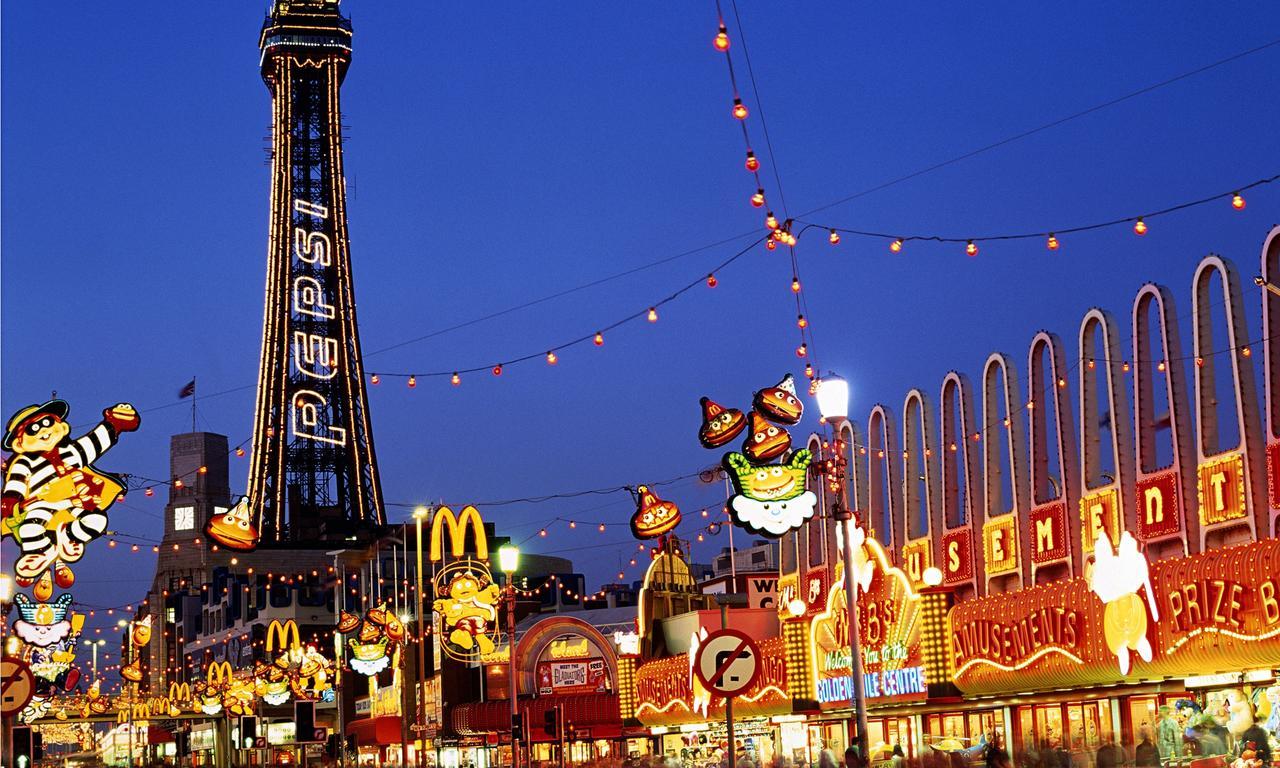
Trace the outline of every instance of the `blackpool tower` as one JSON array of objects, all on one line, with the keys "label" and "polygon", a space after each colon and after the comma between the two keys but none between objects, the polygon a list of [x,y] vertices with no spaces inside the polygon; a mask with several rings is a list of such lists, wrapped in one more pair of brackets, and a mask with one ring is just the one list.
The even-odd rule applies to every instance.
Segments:
[{"label": "blackpool tower", "polygon": [[[357,322],[349,247],[341,133],[340,88],[350,61],[352,31],[336,0],[276,0],[260,34],[261,74],[272,96],[272,165],[264,322],[247,502],[241,506],[243,538],[260,538],[264,545],[344,540],[385,521],[373,442]],[[210,537],[235,546],[235,537],[210,527]]]}]

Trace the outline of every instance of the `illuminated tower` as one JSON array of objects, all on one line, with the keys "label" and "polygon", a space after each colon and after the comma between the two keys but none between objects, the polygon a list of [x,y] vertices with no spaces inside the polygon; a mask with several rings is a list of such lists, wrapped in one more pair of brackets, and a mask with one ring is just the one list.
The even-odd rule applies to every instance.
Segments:
[{"label": "illuminated tower", "polygon": [[352,535],[357,529],[385,522],[373,442],[359,341],[349,249],[341,135],[340,87],[350,60],[352,27],[339,11],[337,0],[276,0],[260,34],[261,74],[272,96],[272,169],[266,299],[249,487],[249,509],[260,519],[262,543],[330,541]]}]

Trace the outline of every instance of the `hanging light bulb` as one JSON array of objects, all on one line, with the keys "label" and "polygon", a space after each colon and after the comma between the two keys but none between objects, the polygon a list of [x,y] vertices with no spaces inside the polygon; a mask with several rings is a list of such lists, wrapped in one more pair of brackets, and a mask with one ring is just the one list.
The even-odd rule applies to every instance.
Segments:
[{"label": "hanging light bulb", "polygon": [[807,344],[802,343],[797,347],[796,352],[797,356],[802,358],[807,355]]},{"label": "hanging light bulb", "polygon": [[762,188],[758,188],[756,192],[750,198],[751,205],[758,208],[763,206],[765,202],[764,190]]},{"label": "hanging light bulb", "polygon": [[1241,349],[1242,356],[1247,358],[1251,357],[1252,352],[1250,347],[1246,346]]},{"label": "hanging light bulb", "polygon": [[544,528],[539,531],[539,536],[545,538],[548,534],[546,529]]},{"label": "hanging light bulb", "polygon": [[1157,370],[1160,372],[1164,372],[1166,369],[1166,364],[1162,359],[1157,365]]},{"label": "hanging light bulb", "polygon": [[837,245],[840,241],[840,236],[834,228],[830,230],[829,241],[832,245]]},{"label": "hanging light bulb", "polygon": [[460,385],[460,377],[458,373],[454,372],[451,377],[451,383],[454,387]]},{"label": "hanging light bulb", "polygon": [[237,457],[241,457],[245,456],[245,451],[243,447],[237,447],[235,453]]},{"label": "hanging light bulb", "polygon": [[144,495],[147,497],[151,497],[154,496],[154,489],[150,487],[145,489]]},{"label": "hanging light bulb", "polygon": [[173,484],[175,488],[181,488],[185,486],[181,478],[175,479]]},{"label": "hanging light bulb", "polygon": [[501,364],[493,366],[492,372],[494,376],[501,376],[503,368]]},{"label": "hanging light bulb", "polygon": [[745,166],[746,170],[753,173],[759,170],[760,164],[753,151],[748,150],[746,155]]},{"label": "hanging light bulb", "polygon": [[776,242],[772,239],[766,240],[766,249],[771,251],[776,249]]},{"label": "hanging light bulb", "polygon": [[650,307],[647,314],[647,318],[649,322],[653,323],[658,320],[658,314],[655,307]]},{"label": "hanging light bulb", "polygon": [[597,332],[594,337],[593,342],[596,346],[602,346],[604,342],[603,336],[601,332]]},{"label": "hanging light bulb", "polygon": [[804,329],[808,326],[808,322],[804,315],[802,314],[798,316],[797,325],[800,329]]},{"label": "hanging light bulb", "polygon": [[707,278],[707,283],[708,287],[713,288],[717,286],[718,282],[714,274],[709,274]]},{"label": "hanging light bulb", "polygon": [[812,364],[806,363],[805,369],[805,373],[806,377],[812,379],[813,377],[813,369]]},{"label": "hanging light bulb", "polygon": [[1046,243],[1046,247],[1050,250],[1055,251],[1059,249],[1059,241],[1053,233],[1049,233]]},{"label": "hanging light bulb", "polygon": [[1127,374],[1130,370],[1130,365],[1128,361],[1124,361],[1122,365],[1122,371]]},{"label": "hanging light bulb", "polygon": [[892,253],[898,253],[902,250],[903,242],[901,238],[891,241],[889,248]]},{"label": "hanging light bulb", "polygon": [[606,530],[606,526],[604,523],[600,523],[598,527],[599,532],[604,533]]},{"label": "hanging light bulb", "polygon": [[416,377],[412,375],[408,378],[407,385],[410,388],[416,388]]},{"label": "hanging light bulb", "polygon": [[978,247],[973,240],[969,240],[966,246],[965,252],[968,256],[973,257],[978,254]]},{"label": "hanging light bulb", "polygon": [[371,375],[370,381],[372,385],[378,385],[380,382],[380,378],[378,374],[375,373]]},{"label": "hanging light bulb", "polygon": [[557,364],[558,358],[553,351],[548,351],[546,354],[546,359],[548,364],[553,365]]},{"label": "hanging light bulb", "polygon": [[1205,361],[1203,357],[1198,356],[1195,360],[1197,367],[1203,367]]},{"label": "hanging light bulb", "polygon": [[1148,228],[1143,219],[1144,218],[1139,217],[1134,224],[1133,231],[1140,236],[1147,234]]},{"label": "hanging light bulb", "polygon": [[778,220],[771,211],[767,213],[765,221],[766,227],[771,230],[777,230],[779,226]]},{"label": "hanging light bulb", "polygon": [[1237,210],[1243,210],[1246,206],[1246,202],[1242,195],[1238,192],[1233,193],[1231,203],[1233,208]]},{"label": "hanging light bulb", "polygon": [[795,293],[799,293],[801,289],[801,285],[797,277],[793,276],[793,280],[791,284],[791,290]]},{"label": "hanging light bulb", "polygon": [[735,98],[733,102],[732,115],[739,120],[745,120],[748,115],[748,110],[742,102],[740,98]]},{"label": "hanging light bulb", "polygon": [[570,521],[568,526],[572,529],[576,529],[576,522],[574,521]]},{"label": "hanging light bulb", "polygon": [[717,34],[714,39],[713,44],[716,50],[723,52],[727,52],[730,46],[730,42],[725,25],[721,23]]}]

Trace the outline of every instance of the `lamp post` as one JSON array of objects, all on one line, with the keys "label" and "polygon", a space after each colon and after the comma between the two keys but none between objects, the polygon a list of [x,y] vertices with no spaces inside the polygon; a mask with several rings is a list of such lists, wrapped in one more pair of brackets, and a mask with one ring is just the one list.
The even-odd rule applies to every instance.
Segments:
[{"label": "lamp post", "polygon": [[[117,626],[124,630],[124,653],[126,657],[123,662],[125,667],[133,662],[132,638],[132,620],[117,620]],[[134,766],[134,724],[133,715],[134,687],[130,684],[128,702],[129,709],[128,716],[128,724],[129,766]],[[122,685],[129,683],[122,676]]]},{"label": "lamp post", "polygon": [[427,704],[424,690],[425,676],[425,620],[423,610],[423,523],[429,513],[425,506],[417,506],[412,513],[415,522],[416,540],[415,592],[416,598],[417,642],[417,666],[415,699],[417,711],[416,724],[421,747],[415,750],[415,761],[417,768],[423,768],[424,762],[426,723],[426,708]]},{"label": "lamp post", "polygon": [[98,679],[98,648],[106,644],[106,639],[100,639],[95,642],[90,643],[92,651],[92,665],[93,677],[95,681]]},{"label": "lamp post", "polygon": [[818,381],[816,396],[822,418],[832,425],[836,438],[833,442],[834,466],[839,487],[831,504],[832,516],[843,529],[844,587],[847,604],[850,644],[850,689],[856,714],[857,732],[856,741],[860,760],[865,764],[869,764],[864,682],[860,649],[860,632],[856,609],[857,603],[852,541],[855,522],[847,499],[845,487],[845,459],[838,446],[842,427],[847,421],[849,393],[848,383],[841,377],[830,374]]},{"label": "lamp post", "polygon": [[513,578],[518,569],[520,553],[518,547],[508,544],[500,547],[498,552],[500,569],[506,576],[506,608],[508,640],[508,666],[510,711],[512,728],[512,768],[518,768],[519,745],[516,739],[514,726],[518,710],[518,690],[516,674],[515,651],[515,592]]}]

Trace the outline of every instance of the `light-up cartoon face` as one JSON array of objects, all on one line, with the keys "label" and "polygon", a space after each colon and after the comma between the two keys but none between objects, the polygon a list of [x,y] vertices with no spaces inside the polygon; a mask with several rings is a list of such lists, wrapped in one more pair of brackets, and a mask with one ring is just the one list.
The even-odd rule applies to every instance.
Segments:
[{"label": "light-up cartoon face", "polygon": [[798,423],[803,415],[803,405],[797,396],[794,378],[788,373],[777,385],[757,391],[753,399],[753,405],[756,410],[772,421],[789,425]]},{"label": "light-up cartoon face", "polygon": [[751,532],[777,539],[789,531],[797,529],[812,517],[817,501],[816,495],[805,488],[805,474],[813,455],[807,450],[797,451],[786,465],[755,465],[741,454],[731,453],[725,457],[725,466],[737,493],[729,502],[734,521]]},{"label": "light-up cartoon face", "polygon": [[211,517],[205,527],[205,533],[213,542],[224,547],[238,551],[251,551],[256,548],[259,538],[259,533],[249,509],[247,497],[242,497],[239,502],[225,513]]},{"label": "light-up cartoon face", "polygon": [[67,639],[71,634],[73,629],[71,620],[66,617],[73,599],[70,594],[63,594],[53,603],[34,603],[23,593],[14,594],[14,604],[17,606],[20,618],[14,622],[13,631],[26,644],[37,647],[46,648]]},{"label": "light-up cartoon face", "polygon": [[699,431],[699,441],[705,447],[711,449],[722,447],[742,433],[746,426],[746,416],[738,409],[726,409],[708,398],[703,396],[700,401],[703,413],[703,422]]},{"label": "light-up cartoon face", "polygon": [[60,444],[70,434],[70,425],[63,420],[63,416],[53,413],[40,413],[28,419],[15,430],[11,443],[12,449],[19,453],[43,453],[51,450]]},{"label": "light-up cartoon face", "polygon": [[135,647],[143,647],[149,643],[152,635],[152,618],[150,614],[143,618],[132,623],[131,641]]},{"label": "light-up cartoon face", "polygon": [[352,653],[348,663],[351,669],[366,676],[372,676],[385,669],[390,665],[391,660],[387,651],[388,641],[384,638],[376,642],[370,643],[362,643],[354,639],[348,641],[348,646]]},{"label": "light-up cartoon face", "polygon": [[645,485],[637,488],[638,497],[637,508],[630,521],[632,532],[636,538],[644,539],[659,537],[673,530],[681,521],[681,512],[675,503],[661,499]]},{"label": "light-up cartoon face", "polygon": [[1148,622],[1147,611],[1137,593],[1144,588],[1152,619],[1158,621],[1159,615],[1150,579],[1149,565],[1132,534],[1127,531],[1121,534],[1118,550],[1114,551],[1106,533],[1100,531],[1095,547],[1095,562],[1089,575],[1090,588],[1105,604],[1103,625],[1104,637],[1109,649],[1116,654],[1121,674],[1128,674],[1130,666],[1130,651],[1136,651],[1142,660],[1149,662],[1152,657],[1152,648],[1147,637]]},{"label": "light-up cartoon face", "polygon": [[743,445],[743,451],[750,460],[758,462],[770,461],[785,454],[791,448],[791,438],[788,432],[783,428],[770,423],[754,410],[751,414],[751,430]]}]

